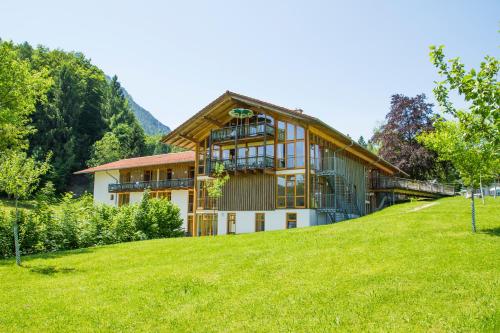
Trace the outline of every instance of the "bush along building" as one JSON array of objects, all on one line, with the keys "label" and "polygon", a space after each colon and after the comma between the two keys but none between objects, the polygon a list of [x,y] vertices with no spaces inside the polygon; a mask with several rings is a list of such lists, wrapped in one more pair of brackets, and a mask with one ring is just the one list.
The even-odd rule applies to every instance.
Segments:
[{"label": "bush along building", "polygon": [[[184,152],[122,160],[77,172],[95,174],[94,197],[96,202],[117,205],[139,202],[146,187],[150,189],[153,197],[167,198],[180,207],[187,235],[200,236],[252,232],[311,226],[337,222],[371,213],[407,195],[434,197],[454,194],[452,187],[440,184],[407,179],[404,172],[366,149],[317,118],[307,115],[300,110],[292,110],[227,91],[163,138],[163,142],[189,150]],[[210,180],[216,163],[221,163],[231,177],[224,186],[222,195],[219,199],[210,198],[205,183]]]}]

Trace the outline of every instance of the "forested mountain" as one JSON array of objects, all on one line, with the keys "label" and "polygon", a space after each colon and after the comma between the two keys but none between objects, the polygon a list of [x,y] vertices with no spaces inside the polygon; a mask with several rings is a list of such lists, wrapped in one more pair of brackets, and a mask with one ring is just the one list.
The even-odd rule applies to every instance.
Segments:
[{"label": "forested mountain", "polygon": [[[129,105],[146,134],[151,135],[161,135],[168,134],[171,130],[170,128],[162,123],[158,120],[147,110],[135,102],[133,98],[122,85],[122,91],[124,95],[127,100]],[[110,82],[112,78],[106,75],[106,79]]]},{"label": "forested mountain", "polygon": [[172,130],[170,128],[162,123],[158,120],[147,110],[142,107],[136,103],[130,94],[122,86],[122,90],[126,99],[128,100],[128,103],[146,134],[151,135],[155,135],[159,134],[163,135],[168,133]]},{"label": "forested mountain", "polygon": [[58,50],[51,50],[43,46],[33,47],[27,43],[17,45],[0,40],[0,46],[12,55],[30,71],[32,76],[42,79],[44,83],[38,94],[40,98],[36,102],[34,110],[30,111],[25,139],[28,153],[37,159],[42,160],[52,151],[51,168],[45,180],[51,180],[59,191],[67,190],[73,178],[73,172],[94,165],[113,161],[118,159],[167,152],[171,148],[159,142],[160,136],[147,136],[139,123],[127,98],[116,76],[108,80],[103,72],[81,53]]}]

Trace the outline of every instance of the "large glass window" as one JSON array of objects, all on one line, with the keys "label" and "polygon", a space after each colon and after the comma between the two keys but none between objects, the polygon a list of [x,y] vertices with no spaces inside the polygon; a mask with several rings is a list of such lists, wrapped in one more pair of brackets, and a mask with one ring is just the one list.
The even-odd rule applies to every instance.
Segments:
[{"label": "large glass window", "polygon": [[291,123],[287,123],[282,121],[278,121],[278,134],[277,157],[277,168],[305,168],[305,129],[298,125]]},{"label": "large glass window", "polygon": [[304,174],[297,174],[295,175],[289,175],[277,176],[277,208],[305,208],[305,181]]}]

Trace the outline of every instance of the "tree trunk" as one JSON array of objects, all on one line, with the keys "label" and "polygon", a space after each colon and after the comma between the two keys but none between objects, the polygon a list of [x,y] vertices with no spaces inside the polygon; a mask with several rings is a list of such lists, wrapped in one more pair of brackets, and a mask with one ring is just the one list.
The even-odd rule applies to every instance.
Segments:
[{"label": "tree trunk", "polygon": [[472,224],[472,230],[475,234],[476,230],[475,215],[475,209],[474,192],[474,188],[472,188],[471,206]]},{"label": "tree trunk", "polygon": [[481,176],[480,177],[480,187],[482,202],[484,206],[485,203],[483,190]]},{"label": "tree trunk", "polygon": [[18,199],[16,196],[15,203],[15,220],[13,229],[14,235],[15,246],[16,264],[21,267],[21,259],[20,250],[19,237],[18,218]]}]

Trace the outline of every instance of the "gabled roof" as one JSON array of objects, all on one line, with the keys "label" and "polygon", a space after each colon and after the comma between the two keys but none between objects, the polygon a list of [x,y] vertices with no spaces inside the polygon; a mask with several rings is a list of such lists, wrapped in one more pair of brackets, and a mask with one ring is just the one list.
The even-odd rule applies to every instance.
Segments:
[{"label": "gabled roof", "polygon": [[195,160],[195,153],[192,151],[186,151],[184,152],[172,153],[140,157],[119,160],[117,161],[101,165],[83,170],[75,172],[74,174],[94,173],[98,171],[102,171],[135,168],[140,167],[155,166],[171,164],[194,162]]},{"label": "gabled roof", "polygon": [[343,134],[319,119],[309,115],[305,114],[300,110],[293,110],[229,91],[227,91],[171,132],[163,137],[162,142],[188,149],[194,149],[197,143],[204,139],[209,134],[212,129],[221,127],[232,118],[227,114],[232,108],[244,106],[254,110],[264,112],[268,111],[294,119],[300,122],[306,123],[317,129],[326,136],[338,146],[355,155],[369,163],[391,174],[400,174],[408,176],[405,172],[358,144],[349,137]]}]

